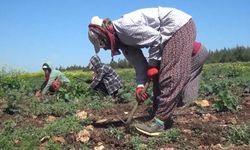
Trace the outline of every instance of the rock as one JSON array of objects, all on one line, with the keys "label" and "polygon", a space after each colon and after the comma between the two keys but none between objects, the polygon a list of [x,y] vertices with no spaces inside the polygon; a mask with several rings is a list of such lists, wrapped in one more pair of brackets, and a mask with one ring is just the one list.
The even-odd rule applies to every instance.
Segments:
[{"label": "rock", "polygon": [[209,107],[210,105],[208,101],[209,100],[198,100],[200,101],[195,101],[194,103],[202,107]]},{"label": "rock", "polygon": [[76,115],[79,119],[83,120],[86,119],[88,114],[86,113],[88,112],[82,111],[80,113],[79,111]]},{"label": "rock", "polygon": [[49,122],[53,122],[57,119],[56,118],[55,116],[50,116],[52,115],[48,116],[47,120],[45,121]]},{"label": "rock", "polygon": [[208,113],[209,114],[203,114],[202,118],[203,116],[203,122],[208,122],[212,121],[213,122],[218,120],[219,119],[215,116]]},{"label": "rock", "polygon": [[81,130],[76,136],[76,141],[79,142],[79,141],[85,143],[87,143],[88,142],[90,138],[90,134],[89,131],[88,131],[85,129]]},{"label": "rock", "polygon": [[93,125],[89,125],[84,128],[89,131],[93,131],[94,130],[94,126]]},{"label": "rock", "polygon": [[235,118],[229,118],[227,121],[227,123],[235,125],[236,123],[237,125],[237,119]]},{"label": "rock", "polygon": [[220,141],[223,142],[227,140],[225,137],[220,137]]},{"label": "rock", "polygon": [[211,145],[211,147],[210,148],[214,150],[218,150],[225,149],[220,145],[222,144],[217,144],[215,145]]},{"label": "rock", "polygon": [[130,134],[126,134],[124,137],[124,142],[127,143],[131,142],[131,135]]},{"label": "rock", "polygon": [[60,136],[53,136],[52,139],[54,142],[59,142],[61,144],[65,144],[65,140],[64,137]]},{"label": "rock", "polygon": [[32,119],[37,119],[37,116],[36,115],[32,115]]},{"label": "rock", "polygon": [[182,132],[190,136],[192,135],[192,131],[189,129],[183,129]]},{"label": "rock", "polygon": [[104,147],[102,142],[98,142],[97,144],[98,145],[94,147],[94,150],[102,150],[106,147]]},{"label": "rock", "polygon": [[142,143],[141,143],[139,147],[142,149],[146,149],[148,146],[146,144]]}]

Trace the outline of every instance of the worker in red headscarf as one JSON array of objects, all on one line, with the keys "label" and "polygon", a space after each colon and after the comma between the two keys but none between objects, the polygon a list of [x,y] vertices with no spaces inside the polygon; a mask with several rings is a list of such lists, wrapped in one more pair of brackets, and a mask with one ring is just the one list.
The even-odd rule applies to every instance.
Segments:
[{"label": "worker in red headscarf", "polygon": [[[196,28],[193,19],[189,14],[174,8],[169,8],[159,7],[157,8],[150,8],[140,9],[124,15],[119,19],[112,21],[108,19],[102,19],[97,16],[93,17],[90,24],[88,34],[90,40],[94,46],[96,53],[102,48],[106,50],[110,48],[112,56],[120,54],[120,49],[124,55],[133,66],[136,72],[136,78],[137,86],[135,92],[135,94],[139,102],[144,102],[148,97],[148,93],[142,93],[145,83],[149,80],[153,82],[153,93],[154,117],[150,122],[136,125],[136,129],[148,135],[154,135],[158,134],[165,129],[171,127],[172,121],[172,116],[174,109],[178,104],[187,102],[197,97],[199,81],[201,75],[202,67],[208,55],[206,48],[200,42],[195,42],[196,36]],[[148,62],[143,54],[141,48],[149,48],[149,53]]]}]

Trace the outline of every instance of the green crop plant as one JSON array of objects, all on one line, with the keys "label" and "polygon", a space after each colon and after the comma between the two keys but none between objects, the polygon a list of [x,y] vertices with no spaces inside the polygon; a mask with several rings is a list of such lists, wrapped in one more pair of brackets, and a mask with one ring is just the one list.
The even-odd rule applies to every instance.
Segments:
[{"label": "green crop plant", "polygon": [[2,134],[7,136],[9,134],[13,133],[16,126],[17,125],[15,121],[11,120],[5,120],[7,121],[3,122],[3,127],[1,131],[2,131]]},{"label": "green crop plant", "polygon": [[125,133],[122,131],[116,128],[110,127],[107,129],[105,129],[104,133],[108,136],[112,138],[113,137],[117,139],[117,140],[121,140],[125,137]]},{"label": "green crop plant", "polygon": [[214,103],[212,107],[213,107],[213,109],[219,112],[226,111],[237,111],[239,108],[239,101],[237,97],[232,94],[229,90],[225,90],[227,91],[222,91],[218,94],[218,98]]},{"label": "green crop plant", "polygon": [[238,126],[235,125],[230,127],[229,132],[228,130],[228,135],[227,135],[229,139],[229,143],[230,142],[234,144],[239,145],[245,144],[248,145],[250,144],[250,123],[246,123],[248,124],[245,124]]},{"label": "green crop plant", "polygon": [[53,141],[54,140],[49,140],[46,146],[45,147],[46,149],[51,150],[61,150],[62,148],[60,144]]},{"label": "green crop plant", "polygon": [[86,106],[85,107],[93,109],[99,110],[107,108],[110,108],[112,105],[112,99],[113,101],[112,97],[104,97],[102,98],[97,95],[93,95],[95,96],[90,96],[92,97],[88,99],[84,99],[86,100],[85,102]]},{"label": "green crop plant", "polygon": [[[10,116],[6,112],[15,114],[8,119],[2,116],[0,134],[0,149],[38,149],[41,144],[40,140],[44,137],[63,136],[67,142],[63,145],[60,145],[50,139],[46,139],[47,146],[44,146],[45,149],[77,149],[77,146],[83,149],[90,149],[94,147],[96,143],[92,139],[87,143],[78,143],[72,142],[69,136],[76,134],[79,130],[92,123],[91,118],[80,120],[74,116],[80,110],[91,112],[99,112],[96,115],[103,111],[94,111],[97,110],[103,110],[110,107],[117,106],[113,103],[125,103],[135,101],[135,97],[134,93],[136,88],[135,73],[133,69],[118,69],[117,72],[122,77],[123,86],[118,95],[122,97],[121,101],[115,101],[110,97],[101,96],[91,90],[86,80],[91,79],[91,71],[66,72],[66,76],[70,79],[71,83],[67,86],[63,86],[58,92],[53,95],[45,96],[45,99],[39,99],[34,96],[35,89],[39,89],[44,79],[44,75],[42,71],[37,73],[0,73],[0,103],[1,115],[6,116]],[[250,78],[250,67],[249,63],[238,63],[230,64],[210,64],[204,66],[203,77],[200,90],[200,95],[199,99],[207,99],[213,104],[212,107],[215,111],[237,111],[239,107],[240,101],[239,95],[243,92],[250,93]],[[105,136],[108,135],[116,141],[128,138],[124,144],[130,149],[156,149],[161,147],[166,144],[176,145],[177,150],[181,144],[181,149],[191,149],[198,148],[199,140],[195,141],[184,141],[178,129],[172,129],[168,130],[158,137],[146,137],[135,133],[129,136],[120,128],[97,129],[101,132],[104,131]],[[249,144],[249,124],[237,126],[231,127],[223,133],[232,144]],[[210,126],[201,125],[191,129],[194,136],[197,138]],[[196,105],[196,111],[202,113],[211,109],[211,107],[202,108]],[[52,122],[45,122],[49,115],[54,115],[57,119]],[[143,104],[152,108],[152,101],[150,99]],[[106,149],[113,143],[103,143]],[[147,91],[151,94],[152,83],[151,88]],[[15,142],[15,140],[21,141],[17,144]],[[183,146],[187,142],[187,147]],[[153,110],[148,109],[149,113]],[[119,150],[121,147],[117,147]]]},{"label": "green crop plant", "polygon": [[171,129],[170,129],[160,135],[160,139],[161,138],[165,139],[165,141],[172,142],[173,142],[173,143],[178,141],[180,139],[181,133],[179,129],[173,128]]},{"label": "green crop plant", "polygon": [[22,97],[22,95],[15,90],[11,90],[13,91],[9,91],[6,96],[7,102],[7,106],[4,111],[9,114],[15,114],[13,113],[18,112],[18,104]]},{"label": "green crop plant", "polygon": [[15,149],[16,147],[15,140],[19,139],[18,140],[20,141],[19,148],[20,149],[34,149],[37,145],[42,137],[44,137],[46,134],[43,129],[44,128],[38,128],[30,124],[27,124],[23,127],[17,127],[21,125],[19,125],[15,122],[11,120],[8,120],[4,122],[4,126],[0,131],[0,149]]},{"label": "green crop plant", "polygon": [[[66,116],[65,118],[59,119],[51,123],[45,124],[44,127],[39,128],[31,124],[28,124],[23,127],[18,127],[17,123],[11,120],[7,121],[3,123],[4,127],[0,131],[0,149],[14,149],[16,148],[14,140],[16,139],[20,140],[19,149],[38,149],[38,147],[42,138],[47,136],[49,137],[62,135],[63,136],[67,135],[71,133],[76,133],[82,129],[83,127],[77,118],[73,116]],[[56,148],[58,145],[52,141],[51,142],[47,147],[51,147]]]},{"label": "green crop plant", "polygon": [[79,121],[77,117],[73,116],[66,116],[66,118],[60,119],[57,120],[53,122],[48,124],[49,125],[46,125],[44,129],[48,136],[49,134],[49,136],[56,135],[65,135],[71,132],[76,132],[80,130],[81,128],[82,130],[82,126]]},{"label": "green crop plant", "polygon": [[131,138],[130,145],[131,149],[136,150],[146,150],[147,148],[142,146],[142,142],[140,137],[138,136],[134,136]]}]

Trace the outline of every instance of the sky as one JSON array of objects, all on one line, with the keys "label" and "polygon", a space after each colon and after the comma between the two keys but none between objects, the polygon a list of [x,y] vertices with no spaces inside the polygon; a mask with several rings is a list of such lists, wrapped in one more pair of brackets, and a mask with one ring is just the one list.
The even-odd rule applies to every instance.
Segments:
[{"label": "sky", "polygon": [[[94,49],[88,38],[87,32],[90,21],[93,16],[98,16],[102,18],[109,18],[113,20],[119,19],[122,15],[141,8],[158,7],[173,7],[183,11],[191,15],[196,24],[197,30],[197,41],[201,42],[210,50],[235,47],[236,46],[250,46],[250,0],[0,0],[0,66],[8,66],[30,72],[41,71],[41,65],[45,62],[50,62],[56,67],[60,66],[65,67],[75,65],[87,66],[90,57],[94,55]],[[99,55],[104,63],[109,63],[111,59],[110,51],[101,50]],[[114,60],[123,59],[122,55],[114,56]]]}]

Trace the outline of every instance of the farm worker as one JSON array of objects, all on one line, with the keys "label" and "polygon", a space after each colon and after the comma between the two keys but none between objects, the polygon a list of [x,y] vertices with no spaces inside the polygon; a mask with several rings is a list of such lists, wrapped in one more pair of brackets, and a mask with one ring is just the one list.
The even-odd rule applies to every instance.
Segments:
[{"label": "farm worker", "polygon": [[[89,26],[89,32],[88,30],[89,39],[94,46],[96,53],[100,52],[100,48],[106,49],[111,49],[111,56],[120,54],[120,50],[135,69],[136,73],[136,79],[137,85],[135,94],[139,102],[144,102],[148,97],[147,93],[141,94],[144,88],[145,83],[150,79],[153,83],[153,94],[154,118],[148,122],[136,125],[136,129],[143,133],[151,135],[158,134],[165,129],[170,128],[172,124],[172,120],[171,117],[175,107],[185,98],[181,98],[191,81],[196,80],[196,87],[199,83],[196,78],[200,76],[201,71],[208,54],[204,46],[200,43],[195,43],[196,35],[196,28],[191,16],[181,11],[174,8],[167,8],[159,7],[157,8],[150,8],[140,9],[124,15],[117,20],[112,21],[108,19],[102,19],[97,16],[93,17]],[[149,48],[148,62],[143,54],[141,48]],[[199,88],[193,88],[197,90]],[[196,91],[190,91],[196,93]]]},{"label": "farm worker", "polygon": [[58,91],[61,86],[66,83],[66,84],[70,82],[68,78],[60,71],[55,69],[53,69],[52,65],[48,63],[44,63],[42,66],[42,68],[44,72],[45,77],[45,81],[43,83],[41,87],[41,94],[43,95],[47,93],[48,91],[53,93],[54,92]]},{"label": "farm worker", "polygon": [[119,76],[115,71],[114,69],[113,69],[109,66],[102,63],[101,62],[100,58],[96,55],[95,55],[91,57],[88,67],[94,71],[94,72],[91,84],[90,83],[90,88],[92,88],[92,89],[100,92],[104,95],[106,96],[109,95],[115,98],[118,96],[118,90],[122,87],[121,80]]}]

